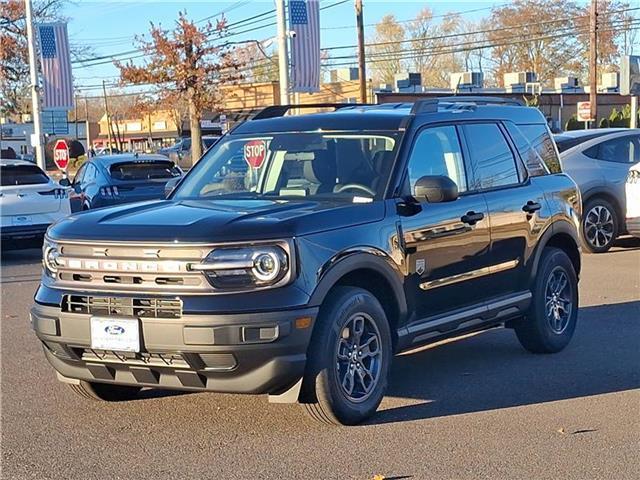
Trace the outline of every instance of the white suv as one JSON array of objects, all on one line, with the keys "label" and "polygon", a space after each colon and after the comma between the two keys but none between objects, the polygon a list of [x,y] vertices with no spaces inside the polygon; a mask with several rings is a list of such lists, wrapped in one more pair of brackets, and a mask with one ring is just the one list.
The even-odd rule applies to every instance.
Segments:
[{"label": "white suv", "polygon": [[2,248],[24,248],[36,246],[41,243],[45,232],[49,225],[71,213],[68,188],[61,185],[49,177],[36,165],[25,160],[1,159],[0,164],[0,176],[1,180],[0,193],[1,230]]},{"label": "white suv", "polygon": [[628,233],[634,236],[640,238],[640,164],[636,164],[629,169],[629,171],[625,187],[626,191],[626,222]]}]

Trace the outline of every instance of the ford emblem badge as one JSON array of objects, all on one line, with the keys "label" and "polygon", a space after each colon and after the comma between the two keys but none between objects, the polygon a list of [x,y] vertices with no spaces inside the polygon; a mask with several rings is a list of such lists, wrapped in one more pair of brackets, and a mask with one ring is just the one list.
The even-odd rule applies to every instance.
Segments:
[{"label": "ford emblem badge", "polygon": [[105,327],[105,331],[107,334],[114,335],[122,335],[125,331],[125,330],[122,326],[118,325],[109,325]]}]

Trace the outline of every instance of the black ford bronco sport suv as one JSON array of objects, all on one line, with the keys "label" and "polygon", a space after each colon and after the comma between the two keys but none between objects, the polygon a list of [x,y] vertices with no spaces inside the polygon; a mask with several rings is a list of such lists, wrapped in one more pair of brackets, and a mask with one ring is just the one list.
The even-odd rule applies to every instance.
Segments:
[{"label": "black ford bronco sport suv", "polygon": [[503,325],[514,330],[523,348],[536,353],[558,352],[568,344],[576,328],[580,263],[577,228],[581,202],[574,181],[558,171],[558,154],[539,110],[483,98],[452,97],[409,104],[332,105],[333,111],[290,116],[290,107],[268,107],[221,138],[163,200],[112,207],[75,214],[49,228],[44,247],[44,271],[31,313],[32,326],[59,378],[84,397],[102,400],[132,399],[143,387],[269,395],[271,402],[303,402],[316,420],[353,425],[373,415],[384,395],[394,354],[440,340]]}]

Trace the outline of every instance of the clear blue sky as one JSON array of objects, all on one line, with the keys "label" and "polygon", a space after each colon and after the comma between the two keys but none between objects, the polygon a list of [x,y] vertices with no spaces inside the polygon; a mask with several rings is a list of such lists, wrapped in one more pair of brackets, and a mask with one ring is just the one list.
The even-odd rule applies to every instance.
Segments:
[{"label": "clear blue sky", "polygon": [[[150,22],[170,27],[177,16],[177,11],[186,10],[189,17],[198,20],[224,11],[229,24],[273,9],[275,4],[271,0],[233,1],[203,0],[188,1],[142,0],[119,1],[95,0],[79,0],[69,4],[63,13],[69,20],[69,33],[71,44],[92,46],[96,57],[135,49],[134,36],[148,31]],[[385,14],[394,13],[398,20],[410,20],[421,9],[428,5],[437,15],[473,10],[463,16],[468,19],[477,19],[489,14],[492,6],[503,5],[509,1],[463,0],[412,1],[378,0],[363,0],[365,24],[377,23]],[[356,43],[354,4],[353,0],[344,3],[321,12],[321,39],[323,48]],[[88,87],[82,92],[90,95],[100,93],[96,86],[104,79],[111,83],[117,80],[117,70],[111,63],[84,68],[73,65],[77,88]],[[262,40],[275,36],[275,25],[234,37],[233,40],[257,39]],[[321,0],[321,6],[333,4],[339,0]],[[265,21],[242,29],[244,30],[270,22]],[[367,25],[365,33],[368,37],[373,27]]]}]

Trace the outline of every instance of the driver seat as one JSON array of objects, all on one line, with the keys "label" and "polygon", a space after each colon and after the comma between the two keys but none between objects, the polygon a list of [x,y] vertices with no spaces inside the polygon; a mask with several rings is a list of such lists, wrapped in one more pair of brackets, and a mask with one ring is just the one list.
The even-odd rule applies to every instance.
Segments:
[{"label": "driver seat", "polygon": [[306,180],[318,187],[311,191],[312,194],[317,194],[332,193],[336,184],[337,170],[337,165],[334,157],[325,150],[315,150],[313,160],[304,162],[303,170],[303,174]]}]

